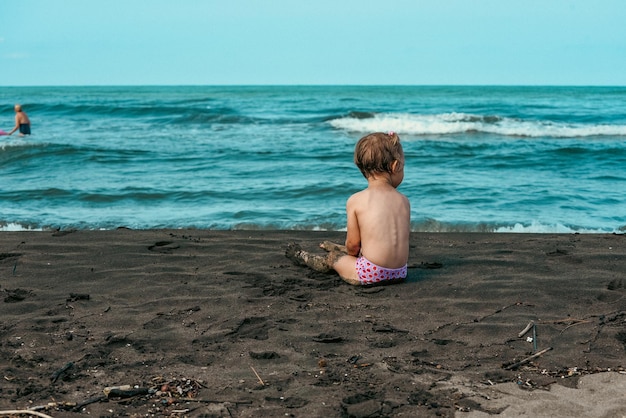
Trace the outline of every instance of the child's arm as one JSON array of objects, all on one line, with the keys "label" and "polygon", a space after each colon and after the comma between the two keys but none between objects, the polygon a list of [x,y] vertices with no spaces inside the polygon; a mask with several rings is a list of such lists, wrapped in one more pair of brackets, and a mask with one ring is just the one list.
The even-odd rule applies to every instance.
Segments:
[{"label": "child's arm", "polygon": [[346,205],[347,217],[347,226],[346,245],[347,254],[358,257],[361,249],[361,238],[358,220],[356,214],[356,205],[354,196],[349,198]]}]

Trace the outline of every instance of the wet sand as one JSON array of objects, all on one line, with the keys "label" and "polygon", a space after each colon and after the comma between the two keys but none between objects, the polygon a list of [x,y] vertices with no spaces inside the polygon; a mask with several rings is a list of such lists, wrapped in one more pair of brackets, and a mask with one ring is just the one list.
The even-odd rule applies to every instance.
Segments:
[{"label": "wet sand", "polygon": [[284,255],[286,244],[293,241],[314,252],[321,240],[343,241],[343,232],[277,231],[136,230],[120,229],[112,231],[0,232],[0,411],[33,409],[53,417],[104,416],[271,417],[326,417],[445,416],[449,417],[530,416],[609,417],[626,416],[626,236],[622,235],[412,233],[408,278],[404,283],[377,287],[356,287],[343,283],[336,275],[316,273],[291,263]]}]

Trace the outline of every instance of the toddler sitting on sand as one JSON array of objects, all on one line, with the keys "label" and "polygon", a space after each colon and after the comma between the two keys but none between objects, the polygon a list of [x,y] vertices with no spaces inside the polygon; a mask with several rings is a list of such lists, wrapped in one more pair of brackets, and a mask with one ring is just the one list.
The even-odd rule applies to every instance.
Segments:
[{"label": "toddler sitting on sand", "polygon": [[392,133],[372,133],[360,139],[355,147],[354,161],[368,182],[367,188],[351,196],[346,203],[347,219],[347,232],[345,246],[324,242],[319,245],[329,253],[325,256],[315,255],[303,250],[296,244],[289,244],[285,255],[296,263],[305,265],[317,271],[326,272],[334,269],[344,281],[354,285],[366,285],[401,281],[406,278],[409,247],[410,221],[410,203],[406,196],[396,190],[404,178],[404,153],[397,134]]}]

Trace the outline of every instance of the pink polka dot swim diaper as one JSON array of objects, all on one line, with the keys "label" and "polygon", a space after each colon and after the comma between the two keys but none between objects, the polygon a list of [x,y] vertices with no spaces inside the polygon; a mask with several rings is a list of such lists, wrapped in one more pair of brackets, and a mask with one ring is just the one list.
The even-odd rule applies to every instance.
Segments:
[{"label": "pink polka dot swim diaper", "polygon": [[375,264],[366,259],[365,257],[361,256],[356,260],[356,267],[359,280],[362,284],[373,284],[390,280],[404,279],[407,275],[407,265],[400,268],[392,269],[382,267]]}]

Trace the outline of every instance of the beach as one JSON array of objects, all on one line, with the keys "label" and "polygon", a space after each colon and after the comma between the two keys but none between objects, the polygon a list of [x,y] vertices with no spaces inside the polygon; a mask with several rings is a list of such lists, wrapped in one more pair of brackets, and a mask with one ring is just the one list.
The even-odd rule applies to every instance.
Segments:
[{"label": "beach", "polygon": [[137,229],[0,232],[0,411],[32,409],[52,417],[97,416],[292,417],[435,417],[539,416],[626,417],[626,238],[619,234],[412,233],[408,277],[404,283],[377,287],[355,287],[344,283],[336,275],[317,273],[291,263],[284,255],[286,245],[293,241],[312,251],[324,240],[342,242],[343,232],[283,231],[228,231],[193,229]]}]

